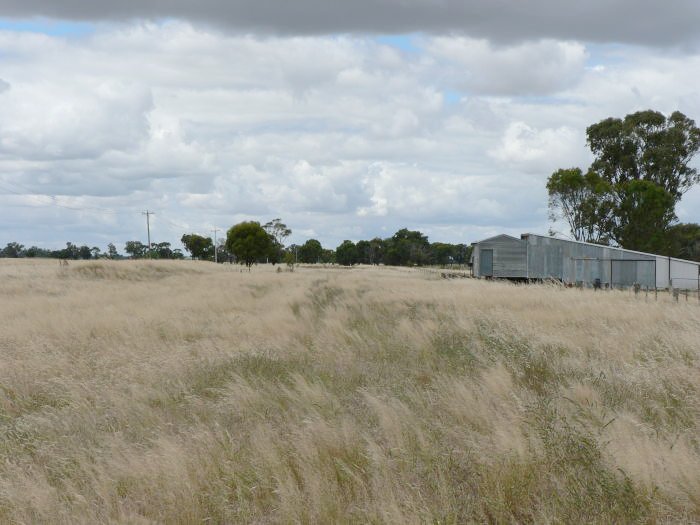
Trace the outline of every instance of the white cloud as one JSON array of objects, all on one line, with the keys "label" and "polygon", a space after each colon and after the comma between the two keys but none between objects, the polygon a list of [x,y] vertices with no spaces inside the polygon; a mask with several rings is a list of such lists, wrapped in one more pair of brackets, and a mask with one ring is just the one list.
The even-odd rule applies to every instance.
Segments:
[{"label": "white cloud", "polygon": [[[66,38],[0,31],[3,65],[2,78],[11,88],[0,93],[0,240],[59,245],[68,240],[103,245],[144,237],[142,209],[155,209],[154,238],[176,242],[186,230],[208,233],[212,226],[227,227],[240,220],[282,218],[296,231],[291,241],[303,242],[307,231],[332,247],[345,238],[388,236],[404,226],[435,233],[441,241],[466,242],[495,232],[547,231],[545,180],[554,169],[590,162],[585,145],[585,127],[605,117],[653,107],[669,112],[677,108],[696,118],[700,112],[696,86],[700,57],[617,46],[615,62],[590,64],[589,51],[583,43],[540,40],[503,47],[464,37],[417,38],[418,49],[406,52],[365,37],[279,37],[231,36],[173,21],[164,25],[136,24],[101,29],[88,37]],[[692,194],[681,208],[683,220],[700,220]]]},{"label": "white cloud", "polygon": [[549,40],[522,43],[508,46],[495,46],[486,40],[479,40],[463,37],[438,37],[427,41],[426,46],[429,53],[438,61],[437,65],[446,82],[466,91],[479,94],[500,95],[548,95],[558,92],[575,84],[583,76],[587,55],[585,47],[581,43]]},{"label": "white cloud", "polygon": [[63,79],[56,78],[39,83],[16,82],[13,89],[6,94],[4,102],[0,107],[0,153],[26,158],[39,159],[96,158],[111,150],[129,151],[137,149],[148,136],[148,122],[146,117],[153,104],[149,90],[132,83],[115,80],[94,83],[86,81],[76,93],[75,86],[67,86]]},{"label": "white cloud", "polygon": [[575,165],[581,157],[580,146],[585,139],[583,132],[564,126],[555,129],[549,128],[538,130],[521,121],[515,121],[506,128],[501,141],[497,148],[489,151],[490,156],[507,166],[518,169],[524,172],[533,174],[550,173],[559,167]]}]

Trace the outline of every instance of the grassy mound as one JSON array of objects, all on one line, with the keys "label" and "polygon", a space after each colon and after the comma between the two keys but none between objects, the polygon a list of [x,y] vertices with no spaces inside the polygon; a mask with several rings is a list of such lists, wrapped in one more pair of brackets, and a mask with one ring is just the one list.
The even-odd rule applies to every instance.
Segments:
[{"label": "grassy mound", "polygon": [[153,281],[177,275],[202,273],[202,270],[194,268],[187,262],[180,262],[170,261],[166,262],[142,261],[92,261],[88,262],[73,262],[66,268],[71,276],[90,279],[136,281]]}]

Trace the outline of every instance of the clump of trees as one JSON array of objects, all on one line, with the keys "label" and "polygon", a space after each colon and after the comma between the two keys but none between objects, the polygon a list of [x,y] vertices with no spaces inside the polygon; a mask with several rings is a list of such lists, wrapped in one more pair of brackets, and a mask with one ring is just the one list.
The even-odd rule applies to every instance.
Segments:
[{"label": "clump of trees", "polygon": [[309,239],[301,246],[294,250],[296,255],[298,256],[298,262],[307,263],[316,263],[323,262],[324,254],[324,250],[320,242],[316,239]]},{"label": "clump of trees", "polygon": [[359,259],[357,247],[355,243],[349,240],[345,240],[336,248],[335,255],[336,262],[341,265],[349,266],[358,263]]},{"label": "clump of trees", "polygon": [[211,237],[206,237],[196,234],[185,234],[181,237],[181,241],[186,250],[194,261],[196,259],[201,260],[213,260],[215,247]]},{"label": "clump of trees", "polygon": [[471,253],[471,247],[464,244],[453,244],[437,242],[430,243],[427,236],[419,231],[413,231],[405,228],[396,232],[392,237],[384,239],[361,240],[356,243],[346,239],[336,250],[335,262],[342,265],[365,264],[382,264],[398,266],[453,265],[463,265],[468,263]]},{"label": "clump of trees", "polygon": [[86,245],[79,246],[68,241],[65,248],[57,250],[51,250],[33,246],[27,248],[23,245],[17,242],[10,242],[4,248],[0,250],[0,257],[7,258],[43,258],[80,259],[95,259],[104,256],[98,247],[90,247]]},{"label": "clump of trees", "polygon": [[575,240],[616,245],[629,249],[676,256],[693,251],[694,241],[687,237],[698,230],[692,225],[681,226],[677,222],[675,208],[684,194],[700,180],[697,169],[690,166],[690,162],[700,147],[700,130],[693,121],[680,112],[675,112],[668,117],[658,112],[649,110],[629,114],[624,119],[608,118],[586,129],[587,143],[594,156],[591,166],[585,171],[577,167],[557,170],[549,178],[547,184],[549,199],[550,216],[553,221],[565,219]]},{"label": "clump of trees", "polygon": [[227,232],[225,245],[227,250],[232,253],[239,262],[246,265],[249,269],[254,263],[259,262],[273,255],[276,251],[278,247],[275,243],[274,237],[270,234],[257,221],[250,221],[240,223],[230,228]]},{"label": "clump of trees", "polygon": [[[179,248],[172,249],[170,242],[151,243],[150,251],[147,244],[144,244],[139,241],[127,241],[125,245],[125,252],[133,259],[149,258],[150,259],[183,259],[184,255]],[[119,258],[119,257],[113,244],[110,244],[110,258]]]},{"label": "clump of trees", "polygon": [[318,239],[310,239],[301,245],[292,244],[284,248],[283,242],[292,232],[279,218],[262,225],[254,221],[239,223],[228,230],[224,247],[238,263],[244,264],[249,268],[255,263],[271,262],[275,264],[283,261],[290,265],[298,263],[312,264],[317,263],[334,263],[347,266],[358,264],[376,265],[381,264],[405,266],[436,265],[464,265],[468,263],[471,253],[471,248],[464,244],[430,243],[427,236],[418,231],[409,230],[405,228],[398,231],[390,238],[382,239],[377,237],[370,240],[361,240],[356,243],[350,240],[345,240],[334,250],[324,248]]},{"label": "clump of trees", "polygon": [[[126,258],[119,253],[114,243],[108,243],[107,250],[102,251],[97,246],[77,245],[67,241],[65,248],[57,250],[46,249],[34,246],[26,248],[22,244],[15,242],[9,242],[0,252],[0,257],[11,258],[52,258],[78,260],[101,259],[121,259]],[[147,245],[137,241],[126,241],[124,251],[130,258],[177,259],[183,259],[184,255],[179,248],[172,249],[170,242],[152,243],[150,251]]]},{"label": "clump of trees", "polygon": [[320,248],[318,241],[310,240],[303,246],[291,245],[285,249],[284,240],[292,234],[292,230],[278,217],[262,225],[256,221],[247,221],[235,225],[228,230],[224,247],[231,259],[243,264],[250,268],[253,264],[267,262],[274,264],[285,262],[291,267],[296,263],[301,261],[310,262],[316,262],[316,242]]},{"label": "clump of trees", "polygon": [[[10,258],[16,258],[23,257],[27,256],[25,251],[24,246],[16,242],[9,242],[0,252],[0,256]],[[31,247],[37,250],[40,248]]]},{"label": "clump of trees", "polygon": [[276,218],[263,225],[262,227],[269,237],[272,243],[268,251],[265,255],[268,261],[275,264],[284,260],[284,240],[291,235],[292,231],[286,224],[282,223],[280,218]]},{"label": "clump of trees", "polygon": [[676,257],[689,260],[700,261],[700,225],[695,223],[686,223],[684,224],[678,224],[670,227],[668,231],[668,237],[669,253]]}]

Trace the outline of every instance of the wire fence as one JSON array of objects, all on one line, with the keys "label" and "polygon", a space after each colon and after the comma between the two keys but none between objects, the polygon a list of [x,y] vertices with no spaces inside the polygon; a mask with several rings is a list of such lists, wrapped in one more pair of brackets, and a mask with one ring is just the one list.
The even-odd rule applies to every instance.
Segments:
[{"label": "wire fence", "polygon": [[[574,288],[581,290],[592,290],[604,296],[608,293],[627,293],[636,299],[664,302],[686,303],[695,302],[700,306],[700,279],[682,278],[672,278],[672,287],[658,288],[654,285],[643,285],[638,282],[630,284],[618,282],[611,286],[610,282],[603,282],[599,279],[592,283],[581,281],[574,283],[566,283],[556,279],[518,280],[519,283],[532,283],[556,285],[563,289]],[[467,274],[448,275],[443,270],[424,268],[420,270],[425,273],[431,273],[436,278],[444,278],[467,277]],[[507,279],[492,279],[496,281],[503,281],[514,282]]]},{"label": "wire fence", "polygon": [[[672,282],[672,286],[661,288],[654,286],[641,285],[640,283],[635,283],[631,286],[611,286],[607,283],[593,287],[594,290],[604,295],[608,292],[627,293],[634,298],[647,301],[670,302],[677,303],[684,302],[689,303],[694,302],[700,305],[700,279],[673,278]],[[588,288],[582,283],[576,283],[576,287],[580,289]]]},{"label": "wire fence", "polygon": [[700,278],[677,278],[675,277],[671,279],[671,288],[676,289],[692,291],[700,291]]}]

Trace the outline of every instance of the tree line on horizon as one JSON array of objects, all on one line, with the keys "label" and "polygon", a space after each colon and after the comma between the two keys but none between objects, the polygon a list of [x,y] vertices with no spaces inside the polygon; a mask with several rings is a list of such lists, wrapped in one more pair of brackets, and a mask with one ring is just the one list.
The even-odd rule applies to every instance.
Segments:
[{"label": "tree line on horizon", "polygon": [[301,245],[293,244],[285,246],[284,241],[292,232],[279,217],[263,225],[255,221],[246,221],[235,225],[228,230],[226,235],[215,248],[212,238],[190,233],[182,236],[182,242],[192,259],[213,260],[216,248],[218,261],[238,262],[247,266],[258,263],[314,264],[318,263],[350,266],[355,264],[409,266],[440,265],[464,265],[468,263],[471,253],[471,247],[465,244],[454,244],[438,242],[431,243],[423,233],[405,228],[399,230],[391,237],[357,241],[345,240],[334,249],[324,248],[319,240],[311,238]]},{"label": "tree line on horizon", "polygon": [[68,241],[65,248],[53,250],[32,246],[28,248],[17,242],[9,242],[4,248],[0,249],[0,258],[49,258],[79,260],[85,260],[107,258],[107,259],[144,258],[148,257],[158,259],[184,259],[186,255],[178,248],[172,249],[170,242],[152,243],[150,252],[147,245],[137,241],[127,241],[124,248],[125,255],[120,254],[114,243],[109,243],[105,252],[96,246],[78,245]]},{"label": "tree line on horizon", "polygon": [[[192,260],[227,262],[236,262],[250,266],[257,263],[316,264],[335,264],[350,266],[355,264],[409,266],[442,265],[464,265],[469,262],[471,247],[465,244],[454,244],[430,241],[423,233],[405,228],[398,230],[393,236],[386,238],[377,237],[356,242],[345,240],[334,249],[324,248],[319,240],[311,238],[302,244],[285,245],[284,241],[291,235],[292,230],[278,218],[262,225],[255,221],[246,221],[230,227],[225,238],[220,239],[215,247],[213,238],[192,233],[185,234],[180,238],[185,251]],[[68,242],[65,249],[49,250],[34,246],[27,248],[16,242],[10,242],[0,252],[0,257],[17,258],[98,259],[102,258],[113,259],[183,259],[187,256],[179,249],[172,249],[170,243],[152,243],[151,248],[139,241],[126,241],[123,256],[113,243],[109,243],[107,250],[102,251],[97,247],[81,246]]]}]

